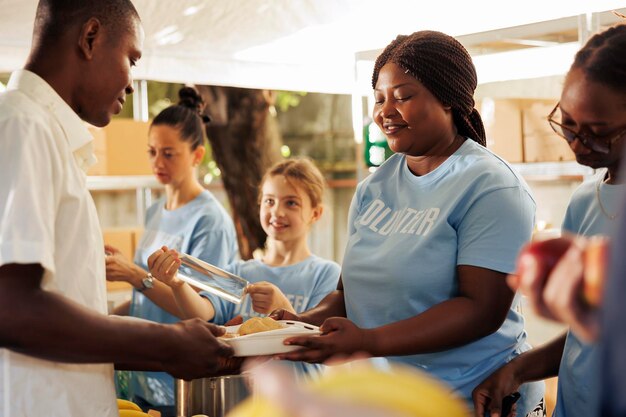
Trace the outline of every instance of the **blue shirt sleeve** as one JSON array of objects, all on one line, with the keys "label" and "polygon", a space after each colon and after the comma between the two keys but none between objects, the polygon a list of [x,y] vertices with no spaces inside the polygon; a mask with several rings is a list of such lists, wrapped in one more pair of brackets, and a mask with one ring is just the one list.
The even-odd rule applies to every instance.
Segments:
[{"label": "blue shirt sleeve", "polygon": [[194,227],[190,241],[190,255],[219,267],[222,267],[232,263],[236,254],[232,247],[232,237],[228,230],[222,227],[215,227],[215,221],[209,218],[209,216],[202,216]]},{"label": "blue shirt sleeve", "polygon": [[458,229],[458,256],[457,265],[470,265],[486,268],[505,273],[512,273],[515,269],[516,259],[519,251],[524,244],[529,241],[534,223],[535,204],[528,194],[521,187],[510,187],[489,192],[479,198],[469,209],[462,220]]}]

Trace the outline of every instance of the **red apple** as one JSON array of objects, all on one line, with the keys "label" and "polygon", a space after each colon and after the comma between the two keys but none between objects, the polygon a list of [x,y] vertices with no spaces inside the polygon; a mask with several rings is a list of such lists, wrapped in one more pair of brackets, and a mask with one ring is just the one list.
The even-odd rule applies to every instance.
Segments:
[{"label": "red apple", "polygon": [[[558,261],[572,244],[572,239],[561,237],[560,238],[556,238],[532,242],[526,245],[521,251],[519,259],[526,254],[534,256],[544,267],[546,272],[548,272],[554,268]],[[518,273],[522,272],[518,264]]]},{"label": "red apple", "polygon": [[604,287],[604,284],[608,268],[609,256],[609,242],[607,238],[598,236],[590,239],[589,240],[585,250],[584,269],[583,294],[584,298],[589,305],[593,307],[597,307],[601,304]]}]

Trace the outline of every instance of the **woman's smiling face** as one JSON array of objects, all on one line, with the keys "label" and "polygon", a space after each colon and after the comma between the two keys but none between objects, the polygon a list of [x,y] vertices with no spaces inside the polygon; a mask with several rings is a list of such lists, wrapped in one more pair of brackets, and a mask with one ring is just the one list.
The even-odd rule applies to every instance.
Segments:
[{"label": "woman's smiling face", "polygon": [[433,154],[440,148],[444,149],[449,145],[450,133],[453,129],[452,113],[450,108],[443,105],[426,87],[397,64],[389,62],[382,67],[379,73],[374,92],[375,103],[373,113],[373,119],[386,136],[391,150],[411,156],[420,156]]}]

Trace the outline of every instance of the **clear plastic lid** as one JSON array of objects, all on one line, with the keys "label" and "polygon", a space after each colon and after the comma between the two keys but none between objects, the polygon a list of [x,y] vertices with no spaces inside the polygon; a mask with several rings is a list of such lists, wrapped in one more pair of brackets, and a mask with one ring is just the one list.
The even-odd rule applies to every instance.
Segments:
[{"label": "clear plastic lid", "polygon": [[245,289],[249,282],[242,278],[201,260],[189,255],[181,253],[179,257],[182,263],[177,276],[180,279],[195,287],[213,294],[230,302],[237,304],[241,302],[245,294]]}]

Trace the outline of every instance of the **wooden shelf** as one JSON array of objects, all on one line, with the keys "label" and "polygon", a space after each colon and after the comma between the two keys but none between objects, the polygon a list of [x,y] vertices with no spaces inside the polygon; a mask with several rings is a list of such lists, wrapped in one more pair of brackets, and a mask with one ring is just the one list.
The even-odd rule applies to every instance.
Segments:
[{"label": "wooden shelf", "polygon": [[530,163],[516,163],[511,165],[514,169],[528,181],[543,181],[547,182],[566,181],[579,182],[590,176],[594,175],[596,171],[594,169],[581,165],[574,161],[566,162],[552,162]]},{"label": "wooden shelf", "polygon": [[329,179],[331,180],[327,180],[328,187],[332,189],[335,188],[355,188],[359,182],[355,179]]},{"label": "wooden shelf", "polygon": [[88,176],[86,184],[88,189],[91,191],[106,191],[129,190],[146,189],[144,188],[157,189],[163,188],[163,185],[159,183],[155,177],[151,175],[140,175],[138,176]]}]

